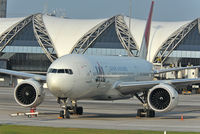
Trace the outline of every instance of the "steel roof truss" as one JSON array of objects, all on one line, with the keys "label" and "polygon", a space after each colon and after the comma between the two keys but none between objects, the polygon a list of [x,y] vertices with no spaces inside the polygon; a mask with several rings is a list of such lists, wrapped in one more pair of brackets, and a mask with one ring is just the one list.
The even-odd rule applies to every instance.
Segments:
[{"label": "steel roof truss", "polygon": [[114,23],[114,17],[110,18],[110,19],[103,22],[93,28],[89,31],[77,42],[75,46],[72,50],[71,52],[82,54],[85,53],[85,52],[95,41],[110,25]]},{"label": "steel roof truss", "polygon": [[53,46],[53,43],[47,31],[43,21],[42,14],[37,14],[33,16],[33,25],[34,33],[39,44],[42,48],[45,53],[51,62],[53,62],[56,58],[57,60],[57,56],[55,50]]},{"label": "steel roof truss", "polygon": [[[120,41],[122,45],[127,51],[129,54],[128,50],[129,51],[128,45],[129,41],[129,37],[130,39],[130,52],[131,56],[137,56],[138,52],[139,52],[137,46],[136,47],[136,42],[133,37],[131,33],[124,20],[124,17],[120,15],[118,15],[117,17],[116,15],[115,21],[115,25],[117,34]],[[133,54],[132,50],[136,50]]]},{"label": "steel roof truss", "polygon": [[[187,25],[180,28],[169,37],[163,44],[161,49],[159,49],[159,51],[154,59],[154,62],[161,63],[163,64],[169,56],[173,51],[186,36],[198,23],[197,24],[197,19]],[[157,60],[158,56],[160,59],[160,61]]]},{"label": "steel roof truss", "polygon": [[9,44],[20,31],[31,22],[32,18],[33,15],[29,16],[21,21],[17,23],[5,31],[0,37],[0,52],[2,52],[5,47]]}]

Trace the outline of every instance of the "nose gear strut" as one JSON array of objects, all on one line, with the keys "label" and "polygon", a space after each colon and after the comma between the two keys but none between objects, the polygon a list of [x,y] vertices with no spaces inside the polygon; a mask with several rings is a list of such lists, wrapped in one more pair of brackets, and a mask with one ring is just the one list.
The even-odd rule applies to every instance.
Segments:
[{"label": "nose gear strut", "polygon": [[57,101],[60,105],[60,106],[63,110],[60,111],[60,117],[63,118],[69,119],[70,118],[70,114],[81,115],[83,114],[83,109],[82,107],[78,107],[77,105],[77,101],[76,100],[72,100],[68,98],[58,98]]}]

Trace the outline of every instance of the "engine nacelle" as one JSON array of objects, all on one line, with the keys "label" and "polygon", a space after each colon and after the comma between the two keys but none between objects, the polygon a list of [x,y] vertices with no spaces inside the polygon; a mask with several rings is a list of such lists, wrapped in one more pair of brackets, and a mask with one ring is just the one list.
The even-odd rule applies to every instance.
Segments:
[{"label": "engine nacelle", "polygon": [[14,97],[17,103],[22,106],[25,107],[29,107],[31,108],[36,107],[42,103],[44,99],[45,95],[45,92],[42,86],[43,85],[38,82],[32,79],[26,79],[28,80],[24,80],[17,85],[14,91]]},{"label": "engine nacelle", "polygon": [[155,110],[153,111],[162,112],[167,112],[173,109],[177,105],[178,101],[178,94],[175,88],[172,86],[168,84],[160,84],[158,85],[157,85],[150,89],[148,93],[148,103],[151,109]]}]

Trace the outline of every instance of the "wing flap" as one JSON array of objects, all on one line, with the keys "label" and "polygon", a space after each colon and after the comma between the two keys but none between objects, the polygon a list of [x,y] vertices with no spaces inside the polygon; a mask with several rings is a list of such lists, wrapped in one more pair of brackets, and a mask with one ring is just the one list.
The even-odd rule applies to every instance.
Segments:
[{"label": "wing flap", "polygon": [[116,89],[121,93],[125,95],[129,94],[133,94],[137,92],[140,92],[145,91],[150,89],[154,86],[162,83],[169,84],[171,84],[177,87],[184,87],[188,85],[197,84],[199,84],[200,82],[200,78],[195,78],[197,79],[183,79],[167,80],[163,80],[151,81],[147,81],[131,82],[119,82],[113,87]]}]

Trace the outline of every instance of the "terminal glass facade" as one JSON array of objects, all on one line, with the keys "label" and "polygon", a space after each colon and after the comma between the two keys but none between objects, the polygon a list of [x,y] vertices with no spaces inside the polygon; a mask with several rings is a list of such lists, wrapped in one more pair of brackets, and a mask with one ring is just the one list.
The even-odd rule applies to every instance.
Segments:
[{"label": "terminal glass facade", "polygon": [[123,55],[127,56],[128,55],[127,52],[122,45],[116,33],[115,27],[115,23],[113,23],[110,27],[103,32],[90,47],[86,50],[85,54],[90,55],[110,55],[114,56]]},{"label": "terminal glass facade", "polygon": [[200,59],[200,36],[198,26],[197,24],[184,38],[173,51],[169,56],[166,61],[165,63],[168,64],[172,62],[173,63],[182,63],[182,65],[187,65],[188,63],[191,64],[195,65],[199,65],[199,63],[200,63],[198,59]]},{"label": "terminal glass facade", "polygon": [[3,56],[7,61],[7,68],[9,69],[18,70],[29,71],[33,71],[46,72],[48,68],[51,63],[47,57],[44,53],[42,49],[36,39],[33,29],[33,25],[34,24],[30,23],[22,29],[14,38],[3,50],[1,56]]}]

